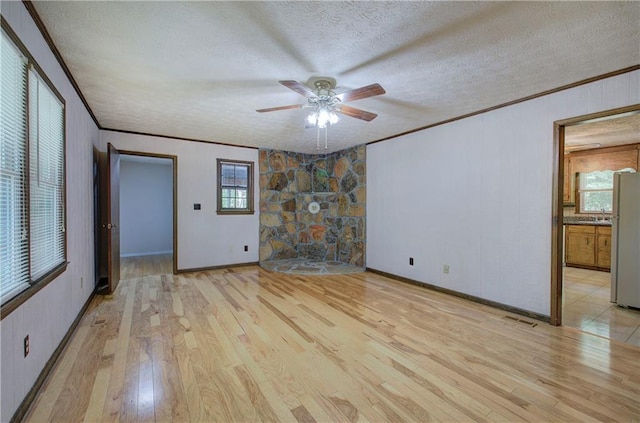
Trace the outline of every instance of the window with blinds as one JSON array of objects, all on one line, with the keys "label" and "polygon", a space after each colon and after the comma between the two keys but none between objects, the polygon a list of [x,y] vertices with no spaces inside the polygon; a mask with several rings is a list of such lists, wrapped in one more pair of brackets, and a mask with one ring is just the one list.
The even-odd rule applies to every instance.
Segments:
[{"label": "window with blinds", "polygon": [[217,159],[217,171],[218,177],[217,214],[250,214],[254,212],[253,207],[253,162],[237,161]]},{"label": "window with blinds", "polygon": [[66,262],[65,240],[64,125],[64,104],[38,71],[27,55],[20,50],[2,27],[1,56],[0,162],[0,303],[4,304]]}]

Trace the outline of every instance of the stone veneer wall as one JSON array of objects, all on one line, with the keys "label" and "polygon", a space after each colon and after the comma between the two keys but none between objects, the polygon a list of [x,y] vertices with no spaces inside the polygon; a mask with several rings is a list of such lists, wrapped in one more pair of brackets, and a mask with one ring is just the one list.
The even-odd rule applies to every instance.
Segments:
[{"label": "stone veneer wall", "polygon": [[[366,147],[362,145],[326,155],[314,155],[273,150],[259,150],[260,190],[260,261],[294,258],[345,262],[364,267],[365,253],[366,169]],[[319,202],[321,211],[314,215],[308,211],[308,205],[313,201]]]}]

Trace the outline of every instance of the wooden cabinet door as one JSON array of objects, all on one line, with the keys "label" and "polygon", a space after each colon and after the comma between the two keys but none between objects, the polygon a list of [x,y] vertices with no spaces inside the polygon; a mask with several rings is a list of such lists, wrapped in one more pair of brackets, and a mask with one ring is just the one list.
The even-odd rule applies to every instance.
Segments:
[{"label": "wooden cabinet door", "polygon": [[566,238],[566,264],[573,264],[589,266],[596,266],[596,252],[595,241],[596,237],[595,234],[579,233],[573,233],[568,230]]},{"label": "wooden cabinet door", "polygon": [[600,233],[602,228],[597,228],[599,229],[597,239],[597,266],[601,268],[610,269],[611,263],[611,242],[610,227],[609,230],[609,234],[604,234]]},{"label": "wooden cabinet door", "polygon": [[611,262],[611,237],[604,235],[598,235],[597,256],[597,266],[603,268],[610,268]]}]

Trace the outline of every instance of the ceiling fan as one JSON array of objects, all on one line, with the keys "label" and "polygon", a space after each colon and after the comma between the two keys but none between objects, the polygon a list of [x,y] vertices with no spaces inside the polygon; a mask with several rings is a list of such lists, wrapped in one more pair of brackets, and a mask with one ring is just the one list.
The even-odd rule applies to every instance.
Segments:
[{"label": "ceiling fan", "polygon": [[294,80],[278,81],[282,85],[306,97],[308,103],[260,109],[255,110],[260,113],[299,108],[311,108],[312,110],[307,117],[307,125],[312,126],[317,126],[324,129],[328,125],[335,124],[339,120],[335,112],[365,121],[370,121],[377,117],[377,114],[349,106],[344,103],[384,94],[386,91],[377,83],[338,94],[331,90],[337,85],[334,78],[320,76],[311,78],[306,85]]}]

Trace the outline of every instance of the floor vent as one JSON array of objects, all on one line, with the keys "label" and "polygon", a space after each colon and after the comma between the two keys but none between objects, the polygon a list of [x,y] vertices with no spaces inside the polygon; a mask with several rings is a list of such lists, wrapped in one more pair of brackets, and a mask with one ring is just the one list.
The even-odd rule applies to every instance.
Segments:
[{"label": "floor vent", "polygon": [[530,321],[524,320],[514,317],[507,315],[503,317],[505,319],[520,323],[525,324],[531,327],[534,327],[538,324]]}]

